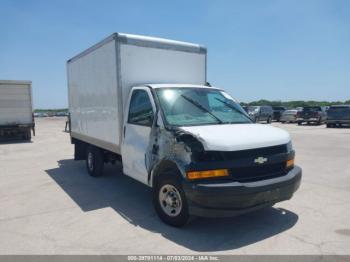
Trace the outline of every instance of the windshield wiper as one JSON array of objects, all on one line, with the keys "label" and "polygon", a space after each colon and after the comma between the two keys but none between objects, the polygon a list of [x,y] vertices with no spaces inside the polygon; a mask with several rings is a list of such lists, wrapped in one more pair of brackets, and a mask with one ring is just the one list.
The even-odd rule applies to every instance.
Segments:
[{"label": "windshield wiper", "polygon": [[229,103],[218,98],[214,98],[219,101],[228,107],[232,109],[242,115],[251,122],[252,121],[251,118],[246,115],[238,109]]},{"label": "windshield wiper", "polygon": [[223,123],[223,121],[211,112],[198,102],[182,94],[181,93],[181,97],[182,97],[186,100],[194,105],[203,111],[208,113],[214,118],[221,124]]}]

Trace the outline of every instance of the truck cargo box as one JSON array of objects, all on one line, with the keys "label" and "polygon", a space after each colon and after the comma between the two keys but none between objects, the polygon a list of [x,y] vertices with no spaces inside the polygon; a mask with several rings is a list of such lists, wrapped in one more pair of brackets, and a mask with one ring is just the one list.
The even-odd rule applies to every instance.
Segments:
[{"label": "truck cargo box", "polygon": [[130,89],[134,86],[150,83],[182,83],[204,85],[206,81],[206,49],[200,45],[157,38],[125,34],[116,33],[69,60],[67,64],[69,105],[72,137],[98,146],[116,153],[120,153],[120,148],[124,111]]},{"label": "truck cargo box", "polygon": [[1,80],[0,81],[0,135],[1,141],[5,136],[5,138],[12,137],[20,135],[26,140],[31,140],[31,129],[34,133],[34,121],[32,111],[32,90],[30,81]]},{"label": "truck cargo box", "polygon": [[0,126],[23,125],[32,124],[33,121],[32,116],[32,106],[31,81],[16,81],[0,80]]}]

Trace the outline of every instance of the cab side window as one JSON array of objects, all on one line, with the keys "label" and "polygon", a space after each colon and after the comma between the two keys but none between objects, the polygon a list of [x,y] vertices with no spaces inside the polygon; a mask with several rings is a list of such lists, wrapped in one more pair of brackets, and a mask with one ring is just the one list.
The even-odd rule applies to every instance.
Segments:
[{"label": "cab side window", "polygon": [[152,126],[153,120],[153,112],[152,105],[150,101],[149,97],[146,91],[142,90],[135,90],[132,95],[129,108],[128,121],[129,124],[139,125],[146,126]]}]

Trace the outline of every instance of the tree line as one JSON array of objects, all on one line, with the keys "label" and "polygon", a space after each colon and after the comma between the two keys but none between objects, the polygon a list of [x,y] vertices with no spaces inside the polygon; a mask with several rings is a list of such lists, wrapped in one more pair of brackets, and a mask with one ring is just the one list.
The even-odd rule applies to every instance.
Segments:
[{"label": "tree line", "polygon": [[314,100],[306,101],[301,100],[293,101],[273,101],[262,99],[261,100],[249,102],[241,102],[241,105],[246,106],[259,106],[263,105],[278,106],[284,106],[290,108],[302,107],[309,106],[326,106],[337,105],[341,105],[345,104],[350,105],[350,99],[345,101],[312,101]]}]

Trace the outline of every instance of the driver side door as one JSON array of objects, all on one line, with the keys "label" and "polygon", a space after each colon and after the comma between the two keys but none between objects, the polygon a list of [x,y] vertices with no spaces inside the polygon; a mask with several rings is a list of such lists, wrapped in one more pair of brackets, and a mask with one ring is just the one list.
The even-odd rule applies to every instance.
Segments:
[{"label": "driver side door", "polygon": [[141,87],[133,90],[129,99],[129,106],[124,117],[123,138],[122,146],[123,172],[127,175],[143,183],[147,184],[148,176],[148,172],[146,166],[146,154],[149,146],[151,129],[153,124],[155,107],[150,90],[146,87]]}]

